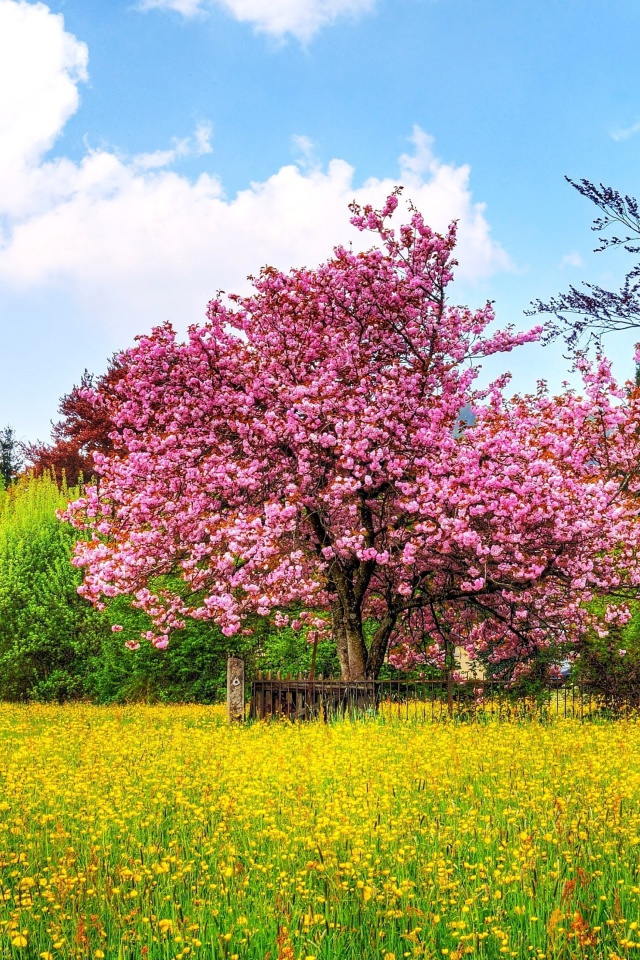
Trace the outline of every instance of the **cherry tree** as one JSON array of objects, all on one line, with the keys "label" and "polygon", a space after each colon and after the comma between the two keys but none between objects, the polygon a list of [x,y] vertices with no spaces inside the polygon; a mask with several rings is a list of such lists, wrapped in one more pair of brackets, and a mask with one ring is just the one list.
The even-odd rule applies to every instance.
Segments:
[{"label": "cherry tree", "polygon": [[[495,319],[490,304],[476,310],[448,304],[445,294],[454,272],[455,224],[440,236],[410,207],[410,222],[395,230],[390,225],[398,200],[394,193],[381,211],[352,205],[352,224],[375,235],[378,244],[364,254],[337,247],[332,258],[316,269],[262,270],[250,294],[211,301],[206,324],[191,327],[184,343],[167,324],[140,338],[125,358],[112,409],[114,454],[94,456],[101,483],[67,509],[66,518],[87,534],[77,545],[74,563],[86,570],[81,592],[99,606],[115,594],[131,594],[156,625],[145,637],[161,649],[188,616],[217,622],[228,636],[248,629],[248,616],[258,614],[309,633],[333,635],[344,678],[376,677],[386,657],[401,667],[441,660],[454,643],[491,659],[513,676],[544,646],[574,647],[589,624],[588,601],[598,593],[618,594],[607,615],[625,619],[624,598],[635,593],[640,577],[637,560],[638,526],[630,496],[636,485],[638,398],[615,386],[605,360],[584,368],[585,393],[550,397],[542,385],[536,395],[505,400],[506,376],[482,392],[475,385],[481,359],[536,339],[541,331],[488,330]],[[474,412],[472,425],[460,420],[464,407]],[[181,588],[167,589],[167,573]]]}]

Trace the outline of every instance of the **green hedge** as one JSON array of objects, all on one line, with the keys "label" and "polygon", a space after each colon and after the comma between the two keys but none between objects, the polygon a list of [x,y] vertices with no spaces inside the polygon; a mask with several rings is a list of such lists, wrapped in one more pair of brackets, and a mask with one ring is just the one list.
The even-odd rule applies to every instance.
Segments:
[{"label": "green hedge", "polygon": [[[50,476],[23,478],[7,490],[0,489],[0,699],[18,701],[60,701],[85,698],[101,703],[141,700],[175,702],[212,702],[223,697],[226,686],[226,659],[231,652],[246,658],[249,675],[256,669],[307,672],[312,652],[304,637],[288,629],[273,630],[265,620],[255,619],[253,637],[226,638],[214,624],[191,621],[184,630],[175,632],[166,651],[159,651],[144,641],[136,652],[124,648],[126,639],[136,639],[152,626],[145,614],[133,608],[126,597],[115,598],[104,612],[98,612],[76,592],[82,575],[70,562],[76,532],[56,518],[56,512],[80,491],[59,486]],[[318,651],[317,672],[334,673],[338,667],[330,644],[321,644]],[[113,634],[111,626],[120,623],[124,631]]]}]

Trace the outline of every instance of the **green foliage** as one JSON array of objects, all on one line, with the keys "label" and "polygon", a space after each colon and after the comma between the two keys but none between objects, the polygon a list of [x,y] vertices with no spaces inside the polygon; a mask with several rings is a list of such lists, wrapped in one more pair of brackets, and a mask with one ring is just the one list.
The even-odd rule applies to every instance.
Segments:
[{"label": "green foliage", "polygon": [[69,564],[74,532],[56,519],[55,511],[67,502],[67,491],[46,477],[36,481],[23,478],[0,494],[0,698],[12,700],[43,699],[67,699],[83,695],[83,665],[89,655],[100,648],[101,617],[76,593],[80,574]]},{"label": "green foliage", "polygon": [[[214,627],[207,624],[192,624],[173,639],[168,651],[158,651],[143,642],[139,651],[126,650],[123,640],[151,627],[147,617],[130,606],[127,598],[117,598],[103,614],[97,611],[76,592],[82,576],[70,561],[75,535],[71,527],[58,521],[55,513],[79,492],[58,486],[50,476],[21,479],[16,485],[0,493],[0,698],[7,700],[62,700],[90,698],[98,702],[120,702],[143,699],[173,701],[193,700],[212,701],[224,690],[228,640]],[[121,623],[125,629],[116,635],[110,630],[113,623]]]},{"label": "green foliage", "polygon": [[[108,626],[105,631],[99,655],[91,658],[87,675],[86,692],[91,699],[102,703],[131,701],[160,702],[214,702],[224,696],[226,688],[226,660],[230,653],[247,654],[246,646],[224,636],[213,623],[189,622],[184,630],[174,632],[167,650],[158,650],[140,638],[141,632],[151,629],[150,619],[143,613],[133,608],[127,597],[120,597],[111,602],[105,614]],[[125,640],[136,640],[140,642],[139,650],[130,650],[125,647]],[[123,632],[113,633],[110,627],[115,624],[123,626]]]},{"label": "green foliage", "polygon": [[[100,703],[140,701],[177,702],[215,702],[226,695],[226,659],[231,653],[245,658],[249,678],[256,669],[308,674],[313,650],[302,635],[287,628],[276,630],[264,619],[254,618],[251,635],[226,638],[214,624],[192,621],[172,635],[169,647],[161,652],[143,640],[138,651],[125,648],[125,640],[139,640],[141,633],[151,628],[150,620],[125,597],[114,598],[104,612],[98,612],[76,592],[82,575],[70,562],[76,532],[56,518],[56,510],[64,507],[69,499],[79,495],[79,490],[58,485],[50,475],[37,478],[24,477],[7,489],[0,488],[0,699],[16,701],[62,701],[87,698]],[[316,673],[331,674],[339,670],[332,644],[324,643],[318,647]],[[122,632],[113,633],[111,627],[122,625]]]},{"label": "green foliage", "polygon": [[5,490],[14,480],[22,464],[22,459],[19,450],[19,445],[14,431],[8,424],[0,433],[0,490]]},{"label": "green foliage", "polygon": [[[301,635],[287,628],[275,630],[263,619],[257,618],[251,623],[252,635],[227,638],[214,624],[190,621],[183,630],[174,632],[167,650],[157,650],[143,640],[138,650],[127,650],[123,641],[139,639],[140,633],[152,627],[146,615],[132,607],[127,597],[113,600],[106,613],[109,623],[121,625],[124,629],[118,633],[107,632],[99,656],[91,658],[86,687],[87,696],[100,703],[128,701],[209,703],[224,698],[226,691],[227,656],[236,655],[245,659],[247,676],[252,677],[257,669],[308,674],[311,663],[312,648]],[[318,646],[316,673],[335,673],[339,668],[332,645],[324,642]]]},{"label": "green foliage", "polygon": [[[285,674],[296,676],[300,674],[308,677],[311,667],[313,647],[306,639],[304,632],[294,631],[289,627],[274,629],[266,620],[261,621],[257,618],[251,625],[254,631],[255,644],[248,658],[249,670],[281,671]],[[335,646],[331,641],[318,642],[315,669],[316,676],[339,676],[340,668]]]},{"label": "green foliage", "polygon": [[[623,626],[612,624],[607,625],[608,634],[601,638],[594,630],[587,638],[574,667],[574,675],[580,683],[598,693],[618,698],[637,696],[637,692],[640,688],[640,603],[632,605],[632,616],[629,622]],[[599,601],[593,605],[604,625],[606,601]]]}]

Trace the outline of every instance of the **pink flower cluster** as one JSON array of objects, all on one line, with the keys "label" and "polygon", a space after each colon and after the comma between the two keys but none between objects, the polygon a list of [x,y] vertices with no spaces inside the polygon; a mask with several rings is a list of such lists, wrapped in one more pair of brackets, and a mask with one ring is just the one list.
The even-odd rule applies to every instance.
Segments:
[{"label": "pink flower cluster", "polygon": [[[455,225],[443,236],[430,229],[417,211],[397,233],[388,225],[398,200],[394,194],[381,212],[353,207],[353,224],[376,233],[379,244],[365,254],[337,248],[332,259],[313,270],[262,270],[251,296],[211,301],[206,324],[192,327],[182,343],[168,324],[141,338],[128,355],[114,410],[116,455],[96,458],[101,482],[68,508],[66,518],[89,535],[78,543],[74,562],[86,572],[81,592],[97,605],[118,594],[131,594],[157,627],[148,638],[160,648],[188,616],[217,622],[228,636],[240,631],[251,612],[288,624],[291,609],[302,610],[292,625],[335,636],[345,676],[375,675],[386,655],[402,667],[440,657],[446,642],[462,644],[471,652],[521,670],[538,649],[553,643],[572,650],[589,624],[588,601],[600,592],[634,596],[640,582],[638,508],[629,497],[638,487],[640,399],[615,385],[606,361],[583,365],[584,392],[551,397],[542,385],[535,395],[506,399],[506,376],[484,392],[475,389],[476,360],[537,339],[541,331],[487,330],[494,318],[490,304],[478,310],[448,305],[444,294],[454,272]],[[153,589],[159,575],[178,574],[188,590]],[[366,619],[380,625],[369,648],[362,637]],[[474,424],[460,424],[460,411],[473,410]],[[625,614],[611,610],[611,622]]]}]

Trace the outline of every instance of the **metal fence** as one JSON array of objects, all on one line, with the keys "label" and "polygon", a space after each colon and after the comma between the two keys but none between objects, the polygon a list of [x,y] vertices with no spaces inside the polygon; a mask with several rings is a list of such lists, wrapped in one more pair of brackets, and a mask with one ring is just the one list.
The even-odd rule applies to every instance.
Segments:
[{"label": "metal fence", "polygon": [[503,681],[481,680],[470,677],[461,681],[449,678],[415,681],[394,679],[351,681],[328,679],[281,678],[259,675],[252,683],[249,717],[256,719],[286,718],[291,720],[332,719],[342,716],[375,714],[383,717],[428,720],[536,717],[561,717],[579,719],[626,715],[640,708],[640,692],[622,697],[605,696],[574,684],[553,684],[533,694],[527,694],[513,689]]}]

